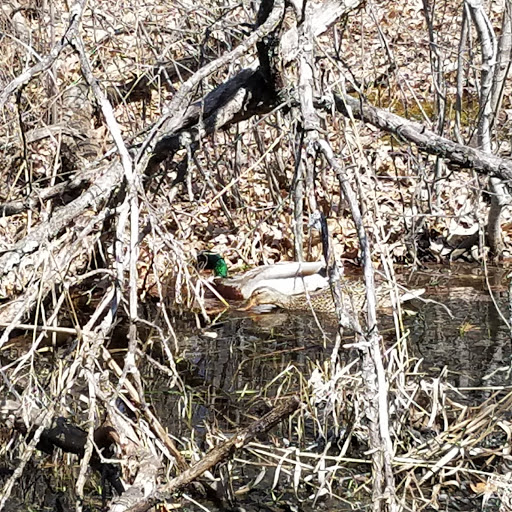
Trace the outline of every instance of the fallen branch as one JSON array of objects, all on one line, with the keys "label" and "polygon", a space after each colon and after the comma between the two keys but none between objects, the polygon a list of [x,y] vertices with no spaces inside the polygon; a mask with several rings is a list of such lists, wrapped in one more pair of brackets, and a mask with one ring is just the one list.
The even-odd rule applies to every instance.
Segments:
[{"label": "fallen branch", "polygon": [[479,150],[471,147],[454,142],[433,132],[420,123],[410,121],[400,116],[373,106],[360,99],[349,96],[339,96],[335,95],[334,99],[337,110],[345,116],[367,122],[380,129],[396,135],[403,140],[417,145],[419,149],[429,154],[443,157],[451,165],[459,168],[472,169],[481,174],[496,177],[505,180],[512,180],[512,161]]},{"label": "fallen branch", "polygon": [[[170,497],[171,493],[175,492],[179,489],[189,484],[206,471],[228,457],[236,450],[241,448],[254,439],[257,435],[267,431],[294,412],[298,408],[300,403],[297,397],[293,397],[283,404],[277,407],[227,441],[212,450],[200,461],[189,469],[170,481],[165,485],[159,487],[156,491],[129,508],[122,508],[118,505],[113,504],[110,510],[117,512],[125,511],[128,512],[146,512],[158,503]],[[126,503],[124,496],[120,501]]]}]

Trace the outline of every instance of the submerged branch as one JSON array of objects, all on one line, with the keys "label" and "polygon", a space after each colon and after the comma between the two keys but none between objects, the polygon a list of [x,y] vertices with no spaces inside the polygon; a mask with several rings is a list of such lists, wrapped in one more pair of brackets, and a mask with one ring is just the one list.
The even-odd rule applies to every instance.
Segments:
[{"label": "submerged branch", "polygon": [[189,469],[170,481],[165,485],[161,486],[151,495],[138,502],[137,504],[127,509],[127,512],[145,512],[184,486],[189,484],[206,471],[210,469],[215,465],[229,457],[236,450],[242,448],[260,434],[267,431],[294,412],[300,405],[298,398],[294,397],[283,404],[281,404],[261,418],[239,432],[229,440],[225,442],[213,449],[201,460]]}]

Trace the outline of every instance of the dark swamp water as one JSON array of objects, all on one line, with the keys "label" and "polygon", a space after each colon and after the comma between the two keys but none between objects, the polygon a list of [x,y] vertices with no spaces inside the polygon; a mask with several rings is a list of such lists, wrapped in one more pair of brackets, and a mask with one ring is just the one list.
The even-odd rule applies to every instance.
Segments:
[{"label": "dark swamp water", "polygon": [[[441,369],[446,368],[451,383],[457,387],[507,386],[511,384],[508,368],[512,351],[510,330],[506,323],[509,317],[508,284],[505,270],[494,271],[489,281],[494,302],[488,290],[488,284],[479,269],[458,269],[456,275],[451,269],[431,270],[417,273],[409,284],[409,288],[426,288],[425,301],[415,300],[404,316],[404,326],[408,334],[409,357],[422,360],[421,371],[429,375],[437,377]],[[259,315],[235,312],[223,316],[212,325],[195,332],[177,331],[180,349],[180,360],[191,385],[210,386],[223,395],[271,391],[273,379],[292,365],[304,371],[329,359],[335,338],[336,326],[319,317],[320,326],[312,315],[279,311]],[[391,316],[381,315],[379,325],[386,347],[392,345],[396,337]],[[354,339],[348,332],[343,342],[350,343]],[[350,361],[350,350],[340,356]]]},{"label": "dark swamp water", "polygon": [[[320,318],[321,329],[313,317],[307,314],[290,314],[283,311],[261,315],[233,312],[222,316],[213,324],[200,331],[183,329],[177,332],[181,352],[178,358],[178,367],[184,382],[194,398],[187,404],[188,428],[192,429],[195,443],[203,449],[208,447],[208,438],[212,431],[232,432],[264,414],[274,397],[289,395],[303,390],[315,369],[329,364],[337,328]],[[426,302],[417,301],[411,306],[412,314],[405,317],[404,328],[409,334],[407,344],[410,359],[419,363],[416,367],[424,378],[437,378],[442,373],[448,383],[463,390],[465,403],[480,404],[498,387],[511,386],[510,365],[512,351],[510,330],[503,318],[509,317],[507,272],[501,269],[492,271],[487,281],[479,268],[446,267],[417,272],[408,284],[410,288],[426,288]],[[312,509],[311,492],[304,491],[298,498],[291,489],[293,475],[288,475],[288,482],[276,486],[270,462],[267,474],[261,477],[261,458],[256,462],[240,463],[230,484],[235,494],[235,502],[249,510],[282,510],[299,506],[302,511]],[[177,437],[189,435],[171,420],[177,415],[183,417],[184,404],[175,396],[160,394],[156,388],[153,402],[162,415],[167,415]],[[328,441],[319,427],[305,421],[301,449],[321,452]],[[379,325],[386,347],[392,346],[397,337],[391,316],[383,316]],[[365,505],[334,500],[314,502],[316,507],[339,510],[366,509]],[[274,434],[279,440],[288,439],[293,444],[297,437],[290,424],[280,426]],[[446,501],[446,510],[473,510],[474,502],[462,501],[452,506]],[[356,358],[353,349],[343,349],[341,359],[348,364]],[[263,479],[249,491],[237,494],[237,490],[246,488],[259,478]],[[343,343],[350,343],[354,340],[348,333]],[[219,510],[216,505],[209,503],[208,509]]]},{"label": "dark swamp water", "polygon": [[[164,425],[180,444],[181,450],[200,449],[207,452],[221,435],[227,435],[263,416],[275,402],[275,398],[297,394],[308,388],[308,381],[316,369],[328,367],[336,334],[336,326],[322,320],[320,328],[312,315],[277,312],[259,315],[246,312],[231,312],[220,317],[212,324],[200,329],[192,322],[176,324],[176,347],[175,360],[181,383],[177,385],[171,374],[146,361],[140,365],[148,386],[147,397]],[[468,402],[481,403],[495,388],[512,386],[510,368],[512,351],[510,330],[503,318],[509,319],[507,270],[492,270],[487,281],[479,268],[459,266],[429,269],[415,274],[406,285],[410,288],[426,288],[427,302],[415,301],[411,308],[413,314],[404,318],[409,357],[423,378],[437,378],[442,372],[453,386],[463,389]],[[224,510],[229,508],[251,510],[368,510],[368,504],[325,497],[313,500],[314,490],[302,485],[296,492],[293,487],[294,472],[282,471],[277,479],[275,470],[278,460],[245,450],[230,463],[216,469],[215,477],[225,476],[219,494],[223,501],[199,499],[201,506],[185,497],[182,502],[184,510]],[[300,423],[301,433],[298,441],[297,422],[283,422],[261,440],[279,447],[298,446],[301,451],[314,454],[329,453],[336,457],[340,447],[326,451],[327,442],[335,445],[338,432],[331,439],[332,430],[308,419]],[[29,510],[21,505],[31,493],[30,503],[40,502],[39,510],[57,510],[55,503],[65,503],[74,508],[70,496],[62,497],[62,491],[53,492],[43,471],[35,463],[35,470],[12,497],[10,510]],[[379,325],[386,349],[394,344],[396,337],[392,316],[381,316]],[[454,497],[443,502],[444,510],[475,510],[475,503]],[[342,349],[341,360],[348,365],[357,357],[353,348]],[[156,343],[149,351],[156,361],[165,362]],[[369,467],[361,464],[349,476],[367,473]],[[341,485],[335,492],[343,496],[347,489]],[[344,343],[350,344],[354,339],[347,333]],[[43,495],[48,505],[36,498]],[[491,299],[488,284],[495,300]]]}]

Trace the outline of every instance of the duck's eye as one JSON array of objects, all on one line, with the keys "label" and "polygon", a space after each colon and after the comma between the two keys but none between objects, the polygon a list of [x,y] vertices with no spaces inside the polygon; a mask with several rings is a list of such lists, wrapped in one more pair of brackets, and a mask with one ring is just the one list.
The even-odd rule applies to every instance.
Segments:
[{"label": "duck's eye", "polygon": [[199,253],[197,257],[197,268],[200,270],[204,270],[206,267],[208,263],[208,259],[207,256],[203,253]]}]

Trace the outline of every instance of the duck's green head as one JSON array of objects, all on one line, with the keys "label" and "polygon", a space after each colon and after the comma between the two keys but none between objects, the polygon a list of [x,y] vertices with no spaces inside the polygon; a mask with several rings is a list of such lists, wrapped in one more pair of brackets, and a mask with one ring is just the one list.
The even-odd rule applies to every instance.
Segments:
[{"label": "duck's green head", "polygon": [[208,251],[203,251],[198,254],[197,261],[199,269],[213,270],[215,276],[224,278],[227,277],[228,273],[227,265],[223,257],[216,253]]}]

